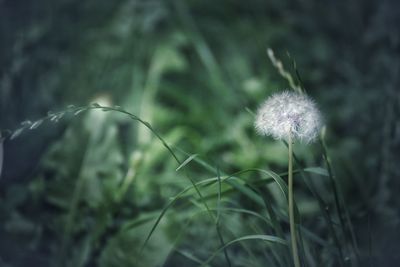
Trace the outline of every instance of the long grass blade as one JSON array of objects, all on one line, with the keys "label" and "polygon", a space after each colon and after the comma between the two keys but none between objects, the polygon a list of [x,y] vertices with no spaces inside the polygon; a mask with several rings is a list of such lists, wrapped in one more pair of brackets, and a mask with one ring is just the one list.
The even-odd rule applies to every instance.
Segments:
[{"label": "long grass blade", "polygon": [[[326,210],[327,205],[316,189],[311,179],[308,179],[308,177],[302,169],[300,167],[300,176],[301,176],[304,183],[307,187],[313,196],[317,201],[321,212],[327,224],[328,228],[332,235],[337,250],[339,254],[339,260],[340,266],[344,267],[344,257],[341,244],[337,236],[331,216],[327,209]],[[295,153],[293,153],[293,156],[295,161],[297,165],[301,166],[301,164]]]},{"label": "long grass blade", "polygon": [[[323,134],[320,138],[320,142],[323,152],[323,158],[327,167],[328,171],[328,175],[334,194],[335,204],[337,211],[340,223],[346,239],[350,235],[350,243],[357,260],[358,265],[360,265],[360,259],[358,245],[356,239],[355,233],[345,204],[344,206],[345,212],[343,213],[341,209],[341,200],[344,204],[344,200],[342,195],[340,195],[338,186],[335,177],[334,177],[330,159],[328,153],[328,151],[324,136]],[[348,223],[348,229],[349,235],[347,233],[345,224],[344,220],[342,216],[344,214]]]},{"label": "long grass blade", "polygon": [[[217,213],[216,220],[215,224],[217,233],[219,238],[222,245],[223,246],[225,246],[225,243],[221,232],[220,225],[220,219],[221,199],[221,187],[222,189],[221,183],[221,179],[219,171],[219,168],[217,168],[218,188],[217,207]],[[224,255],[228,266],[231,267],[232,265],[229,257],[228,252],[226,248],[224,248]]]},{"label": "long grass blade", "polygon": [[194,154],[192,155],[191,155],[181,164],[176,168],[176,171],[178,171],[184,167],[191,162],[194,158],[198,156],[198,154]]},{"label": "long grass blade", "polygon": [[223,246],[216,250],[201,266],[203,267],[205,266],[213,260],[218,254],[220,252],[227,247],[236,243],[249,240],[255,240],[264,241],[281,245],[287,245],[286,241],[278,237],[269,235],[248,235],[233,240],[227,243]]}]

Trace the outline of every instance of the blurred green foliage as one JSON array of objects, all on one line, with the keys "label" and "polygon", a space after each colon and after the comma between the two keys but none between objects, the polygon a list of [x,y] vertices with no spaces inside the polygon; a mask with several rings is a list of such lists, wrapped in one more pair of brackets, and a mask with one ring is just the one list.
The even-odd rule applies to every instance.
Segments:
[{"label": "blurred green foliage", "polygon": [[[396,0],[373,1],[276,1],[124,0],[115,1],[41,0],[37,1],[1,0],[0,5],[0,129],[17,129],[20,121],[40,119],[50,110],[61,110],[69,104],[84,105],[94,102],[109,106],[119,105],[151,124],[173,149],[181,162],[194,154],[199,155],[176,172],[179,164],[146,126],[117,113],[92,110],[57,122],[44,122],[37,130],[25,132],[17,139],[5,141],[3,171],[0,183],[0,266],[197,266],[220,247],[219,227],[223,243],[245,235],[263,234],[287,236],[286,203],[278,188],[260,172],[243,173],[235,186],[222,183],[220,193],[216,179],[212,185],[203,184],[200,189],[212,214],[219,214],[219,226],[205,209],[204,202],[192,188],[169,208],[141,254],[141,248],[159,215],[174,196],[195,182],[252,168],[260,168],[282,173],[286,172],[287,150],[283,143],[256,136],[253,127],[253,113],[267,95],[289,86],[267,58],[266,49],[271,46],[288,71],[295,77],[297,70],[308,93],[316,99],[325,116],[327,127],[327,144],[336,180],[344,199],[342,206],[352,220],[361,260],[351,245],[350,230],[339,227],[342,214],[336,212],[333,190],[328,177],[306,172],[307,180],[316,190],[327,207],[322,207],[300,176],[296,175],[296,202],[302,215],[304,256],[308,266],[393,266],[399,261],[399,211],[397,153],[400,146],[398,115],[400,111],[399,77],[400,59],[399,46],[400,7]],[[225,250],[233,266],[289,266],[287,250],[278,245],[256,240],[238,243]],[[308,146],[296,144],[297,166],[325,167],[320,144]],[[229,266],[222,251],[212,262],[210,266]],[[329,226],[333,224],[343,256],[342,264],[335,239]],[[237,210],[257,213],[261,218]],[[273,224],[274,213],[280,223]]]}]

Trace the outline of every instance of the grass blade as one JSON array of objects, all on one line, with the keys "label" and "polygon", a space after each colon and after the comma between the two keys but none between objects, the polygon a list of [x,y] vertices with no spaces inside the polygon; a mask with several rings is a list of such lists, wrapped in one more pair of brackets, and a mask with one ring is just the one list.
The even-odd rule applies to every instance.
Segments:
[{"label": "grass blade", "polygon": [[311,167],[303,169],[304,172],[314,173],[315,174],[328,177],[329,175],[328,171],[326,169],[319,167]]},{"label": "grass blade", "polygon": [[251,240],[256,240],[269,242],[278,244],[283,245],[287,245],[286,241],[278,237],[269,235],[248,235],[233,240],[227,243],[223,246],[216,250],[201,266],[203,267],[205,266],[213,260],[218,254],[220,252],[227,247],[233,244],[244,241]]},{"label": "grass blade", "polygon": [[190,156],[185,160],[185,161],[176,168],[176,171],[178,171],[182,168],[184,167],[194,159],[194,158],[198,156],[198,154],[194,154]]},{"label": "grass blade", "polygon": [[[225,244],[220,228],[220,218],[221,200],[221,179],[219,171],[219,168],[217,168],[218,187],[217,207],[217,215],[215,224],[217,233],[220,240],[222,246],[224,247],[225,245]],[[226,261],[229,267],[231,267],[231,262],[226,248],[224,248],[224,254]]]},{"label": "grass blade", "polygon": [[350,235],[351,241],[350,243],[357,260],[358,265],[360,265],[360,259],[358,245],[356,239],[354,230],[347,210],[345,205],[343,205],[345,210],[344,214],[348,223],[348,230],[350,234],[348,236],[346,229],[345,223],[342,215],[343,213],[341,209],[341,205],[340,200],[344,203],[343,197],[340,195],[339,197],[339,189],[335,179],[331,165],[331,162],[329,157],[327,148],[323,134],[320,138],[320,142],[323,152],[323,158],[327,167],[328,171],[328,175],[334,194],[335,204],[337,211],[342,230],[346,239]]}]

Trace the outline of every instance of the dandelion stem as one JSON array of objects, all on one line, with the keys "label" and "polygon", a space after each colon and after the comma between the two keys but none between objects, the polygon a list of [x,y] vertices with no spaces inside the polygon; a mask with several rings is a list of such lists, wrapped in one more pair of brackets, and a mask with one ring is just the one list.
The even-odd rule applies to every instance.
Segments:
[{"label": "dandelion stem", "polygon": [[289,154],[288,155],[288,194],[289,212],[290,230],[291,236],[291,240],[292,254],[295,267],[300,267],[300,262],[298,252],[296,237],[296,230],[294,216],[294,210],[293,187],[293,144],[292,137],[291,133],[287,136],[289,136],[288,141]]}]

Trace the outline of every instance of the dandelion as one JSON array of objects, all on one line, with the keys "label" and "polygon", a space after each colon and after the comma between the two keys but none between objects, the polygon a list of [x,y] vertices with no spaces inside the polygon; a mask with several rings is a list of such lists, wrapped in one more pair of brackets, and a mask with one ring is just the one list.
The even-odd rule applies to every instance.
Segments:
[{"label": "dandelion", "polygon": [[291,238],[292,256],[295,267],[300,267],[300,263],[297,246],[294,213],[293,180],[293,140],[299,140],[308,143],[314,141],[318,135],[321,127],[321,115],[315,103],[307,95],[295,92],[287,91],[273,95],[265,101],[259,109],[256,116],[255,127],[258,133],[271,136],[278,140],[286,140],[288,144],[288,208]]},{"label": "dandelion", "polygon": [[307,96],[307,95],[289,91],[285,91],[273,95],[264,102],[258,110],[255,123],[255,127],[258,133],[271,136],[278,140],[282,139],[288,141],[290,137],[308,143],[314,141],[318,135],[321,125],[321,118],[320,113],[314,101]]}]

